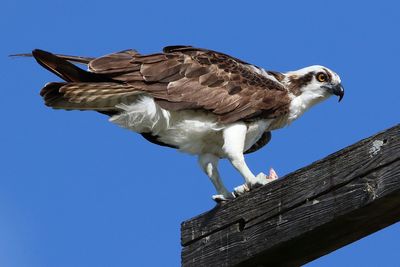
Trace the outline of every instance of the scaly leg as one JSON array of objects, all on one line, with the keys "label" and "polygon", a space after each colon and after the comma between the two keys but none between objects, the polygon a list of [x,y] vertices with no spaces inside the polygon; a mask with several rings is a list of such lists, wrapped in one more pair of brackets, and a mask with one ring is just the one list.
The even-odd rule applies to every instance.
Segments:
[{"label": "scaly leg", "polygon": [[217,195],[213,195],[212,198],[217,202],[225,201],[230,200],[234,198],[234,195],[228,191],[222,182],[218,171],[218,164],[219,158],[216,156],[212,154],[202,154],[198,156],[198,161],[201,166],[203,170],[211,180],[217,192]]}]

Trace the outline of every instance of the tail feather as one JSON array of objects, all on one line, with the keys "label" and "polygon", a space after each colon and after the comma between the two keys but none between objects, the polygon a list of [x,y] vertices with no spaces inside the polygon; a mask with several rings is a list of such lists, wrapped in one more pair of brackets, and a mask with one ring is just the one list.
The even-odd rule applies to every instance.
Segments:
[{"label": "tail feather", "polygon": [[100,74],[91,73],[84,70],[78,67],[71,63],[67,60],[63,58],[42,50],[36,49],[32,51],[32,55],[40,65],[58,76],[64,80],[68,82],[102,82],[111,81],[111,79]]},{"label": "tail feather", "polygon": [[[63,79],[66,82],[53,82],[46,84],[40,93],[46,105],[55,109],[78,110],[94,110],[109,115],[113,115],[119,111],[118,104],[130,103],[136,100],[138,95],[143,94],[142,88],[144,83],[137,84],[129,83],[112,79],[108,74],[97,73],[86,71],[78,67],[70,62],[77,62],[89,65],[95,58],[70,56],[64,55],[57,55],[38,49],[34,49],[31,54],[20,54],[12,56],[33,56],[38,63],[46,69]],[[126,51],[126,53],[134,53],[131,51]]]},{"label": "tail feather", "polygon": [[116,105],[120,103],[128,103],[136,99],[137,95],[142,94],[142,92],[136,88],[130,85],[113,83],[75,83],[53,82],[47,84],[41,91],[40,95],[43,97],[46,105],[58,109],[64,109],[71,110],[75,109],[82,110],[109,111],[113,111],[117,110]]},{"label": "tail feather", "polygon": [[[55,54],[54,55],[58,57],[69,61],[72,62],[80,63],[86,65],[90,65],[88,64],[96,58],[92,57],[74,56],[67,55]],[[14,54],[8,56],[12,57],[33,57],[32,53],[22,53],[18,54]]]},{"label": "tail feather", "polygon": [[[38,49],[32,50],[32,55],[40,65],[66,81],[64,82],[54,82],[46,84],[40,93],[44,100],[46,105],[56,109],[77,110],[92,110],[109,113],[113,113],[116,109],[117,104],[125,101],[134,99],[138,93],[135,88],[114,80],[104,75],[86,71],[76,66],[68,61],[78,62],[88,64],[92,58],[68,56],[60,56]],[[29,54],[22,54],[23,57]]]},{"label": "tail feather", "polygon": [[96,58],[90,57],[75,56],[65,55],[55,54],[55,56],[56,56],[63,59],[67,60],[71,62],[75,62],[87,65],[93,60]]}]

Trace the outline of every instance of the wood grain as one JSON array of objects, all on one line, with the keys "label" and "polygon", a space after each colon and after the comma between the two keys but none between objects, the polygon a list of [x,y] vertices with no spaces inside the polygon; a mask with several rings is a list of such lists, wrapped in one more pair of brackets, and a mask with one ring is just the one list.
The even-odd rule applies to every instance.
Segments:
[{"label": "wood grain", "polygon": [[297,266],[303,264],[400,220],[400,126],[398,125],[354,144],[308,166],[288,175],[282,179],[267,185],[224,205],[218,205],[212,210],[182,223],[182,266]]}]

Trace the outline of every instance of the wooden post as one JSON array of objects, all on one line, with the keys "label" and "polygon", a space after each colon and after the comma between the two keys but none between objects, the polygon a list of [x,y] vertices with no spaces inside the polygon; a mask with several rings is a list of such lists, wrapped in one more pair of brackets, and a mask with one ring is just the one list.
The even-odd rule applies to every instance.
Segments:
[{"label": "wooden post", "polygon": [[230,202],[220,205],[205,213],[182,223],[181,227],[182,259],[182,266],[299,266],[346,245],[400,220],[400,124],[394,127],[358,142],[308,166],[285,176],[277,181],[257,189]]}]

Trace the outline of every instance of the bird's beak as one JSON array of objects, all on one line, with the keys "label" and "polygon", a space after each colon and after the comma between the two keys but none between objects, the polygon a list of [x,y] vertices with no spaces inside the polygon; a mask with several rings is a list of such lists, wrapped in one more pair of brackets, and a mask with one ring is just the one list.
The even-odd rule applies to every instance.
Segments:
[{"label": "bird's beak", "polygon": [[340,84],[329,84],[321,86],[329,91],[328,92],[335,95],[339,97],[339,102],[341,101],[344,95],[344,89],[342,85]]}]

